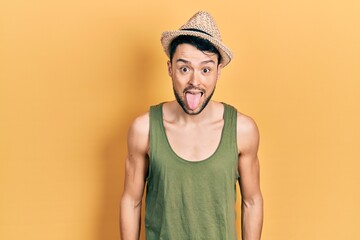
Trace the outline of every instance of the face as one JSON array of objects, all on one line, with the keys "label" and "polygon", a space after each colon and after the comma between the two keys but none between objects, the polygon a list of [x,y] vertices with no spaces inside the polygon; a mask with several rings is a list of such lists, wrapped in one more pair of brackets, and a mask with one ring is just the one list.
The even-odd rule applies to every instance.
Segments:
[{"label": "face", "polygon": [[218,65],[218,58],[215,53],[207,52],[202,52],[195,47],[189,44],[179,44],[173,56],[172,62],[168,61],[168,71],[169,75],[172,79],[174,93],[177,101],[185,112],[188,114],[193,115],[199,114],[206,106],[210,100],[215,90],[216,84],[221,72],[221,64]]}]

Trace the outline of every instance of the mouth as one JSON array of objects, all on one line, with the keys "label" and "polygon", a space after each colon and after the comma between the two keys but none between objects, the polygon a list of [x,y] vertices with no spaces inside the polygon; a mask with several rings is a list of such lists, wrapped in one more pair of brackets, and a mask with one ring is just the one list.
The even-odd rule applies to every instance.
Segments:
[{"label": "mouth", "polygon": [[198,94],[200,93],[202,97],[204,95],[205,91],[203,89],[194,87],[188,87],[184,89],[184,94],[186,95],[187,93],[192,94]]},{"label": "mouth", "polygon": [[185,95],[190,94],[195,95],[200,94],[201,98],[204,94],[204,92],[202,91],[185,91],[184,93]]},{"label": "mouth", "polygon": [[197,109],[200,105],[201,99],[204,95],[204,91],[195,89],[191,89],[193,90],[188,90],[184,91],[184,93],[188,108],[189,108],[192,110],[193,110]]}]

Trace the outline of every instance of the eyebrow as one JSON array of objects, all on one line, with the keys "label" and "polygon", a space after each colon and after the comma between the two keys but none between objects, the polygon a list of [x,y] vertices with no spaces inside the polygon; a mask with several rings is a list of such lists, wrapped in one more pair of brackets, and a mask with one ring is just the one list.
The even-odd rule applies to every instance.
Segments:
[{"label": "eyebrow", "polygon": [[[201,64],[204,64],[211,63],[215,64],[215,61],[210,59],[211,60],[206,60],[201,62]],[[191,63],[190,61],[183,59],[179,58],[181,59],[177,59],[176,62]]]},{"label": "eyebrow", "polygon": [[182,58],[176,60],[176,62],[190,63],[191,62],[184,59],[180,59]]}]

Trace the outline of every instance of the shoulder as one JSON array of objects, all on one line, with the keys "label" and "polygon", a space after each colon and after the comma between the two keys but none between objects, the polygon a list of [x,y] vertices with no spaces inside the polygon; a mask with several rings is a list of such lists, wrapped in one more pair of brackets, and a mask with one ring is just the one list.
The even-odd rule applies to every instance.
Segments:
[{"label": "shoulder", "polygon": [[257,135],[259,134],[257,125],[256,124],[255,120],[251,118],[251,117],[239,112],[237,112],[237,129],[238,133],[247,134],[253,135],[253,134]]},{"label": "shoulder", "polygon": [[149,129],[149,122],[150,116],[149,112],[147,112],[143,114],[136,117],[133,121],[130,126],[130,131],[134,131],[133,132],[138,134],[142,134],[146,133]]},{"label": "shoulder", "polygon": [[257,151],[259,143],[259,131],[256,122],[250,117],[246,115],[239,112],[237,112],[237,140],[239,151],[239,152],[250,151]]},{"label": "shoulder", "polygon": [[150,117],[149,112],[147,112],[135,118],[131,124],[129,129],[128,136],[128,143],[130,149],[132,147],[141,149],[146,152],[149,146],[149,136],[150,122],[149,124]]}]

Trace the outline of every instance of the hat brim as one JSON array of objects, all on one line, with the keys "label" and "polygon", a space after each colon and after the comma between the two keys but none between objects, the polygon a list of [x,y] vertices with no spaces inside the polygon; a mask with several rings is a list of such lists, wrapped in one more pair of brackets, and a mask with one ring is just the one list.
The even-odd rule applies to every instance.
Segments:
[{"label": "hat brim", "polygon": [[223,67],[224,67],[232,60],[233,56],[229,48],[228,48],[218,40],[206,34],[200,32],[188,30],[177,30],[173,31],[166,31],[162,33],[161,41],[164,51],[168,57],[170,57],[169,46],[174,38],[183,35],[193,36],[208,40],[210,42],[216,47],[220,54],[222,58],[221,62],[222,66]]}]

